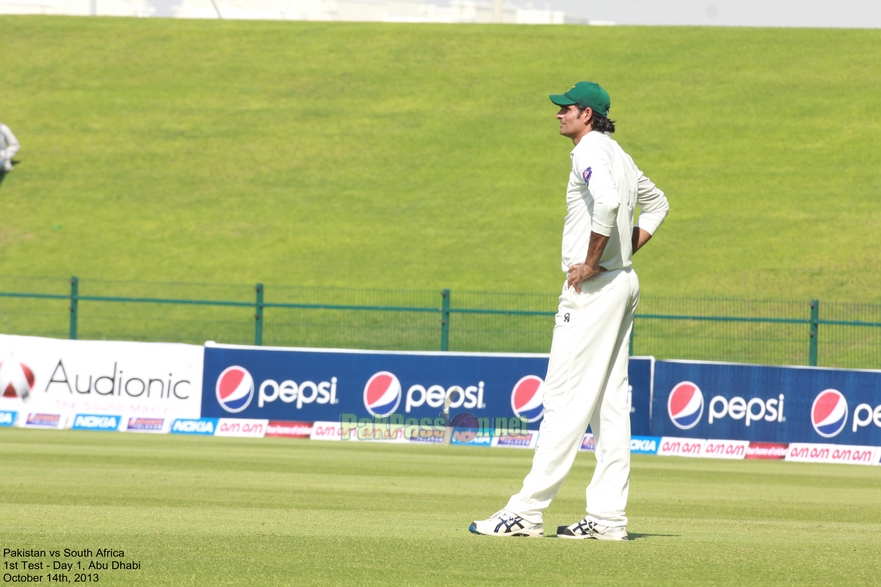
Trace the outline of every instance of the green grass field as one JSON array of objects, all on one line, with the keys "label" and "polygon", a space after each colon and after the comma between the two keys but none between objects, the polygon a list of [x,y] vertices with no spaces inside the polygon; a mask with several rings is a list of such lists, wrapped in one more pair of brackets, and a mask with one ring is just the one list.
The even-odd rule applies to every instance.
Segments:
[{"label": "green grass field", "polygon": [[0,274],[105,279],[408,289],[555,292],[562,280],[558,258],[570,144],[558,135],[554,108],[546,97],[585,77],[600,81],[611,93],[618,140],[670,197],[673,213],[653,243],[636,258],[645,296],[712,296],[878,302],[881,282],[876,238],[881,214],[876,202],[881,183],[881,149],[877,140],[881,118],[881,30],[484,26],[23,17],[0,17],[3,97],[0,116],[21,139],[20,165],[0,184]]},{"label": "green grass field", "polygon": [[[554,293],[561,282],[559,255],[569,143],[558,136],[548,95],[589,77],[610,89],[619,141],[670,197],[673,211],[658,237],[636,259],[644,295],[880,302],[877,195],[881,186],[881,75],[881,31],[711,28],[472,26],[1,17],[0,117],[21,139],[20,165],[0,182],[0,281],[9,276],[242,284],[229,295],[251,299],[253,284],[326,287],[345,300],[346,288]],[[533,453],[516,450],[0,429],[0,548],[121,549],[141,570],[100,572],[100,584],[115,585],[695,585],[877,585],[881,566],[881,468],[634,456],[629,510],[631,542],[618,544],[476,537],[467,532],[469,521],[495,512],[520,485]],[[583,515],[583,490],[593,470],[593,455],[583,453],[546,517],[548,532]],[[82,336],[100,338],[104,327],[93,316],[143,337],[144,313],[111,315],[83,304]],[[69,311],[65,300],[17,307],[45,313],[55,336],[64,336]],[[247,308],[238,327],[246,342],[254,325]],[[129,295],[145,295],[133,284],[115,285]]]},{"label": "green grass field", "polygon": [[[881,544],[881,468],[634,456],[629,511],[630,543],[572,542],[554,539],[497,539],[471,535],[466,528],[474,517],[485,517],[503,505],[528,470],[532,451],[462,447],[327,443],[273,439],[256,440],[0,429],[0,548],[81,549],[124,549],[126,560],[141,562],[140,571],[101,571],[101,585],[645,585],[877,585]],[[593,454],[582,453],[544,521],[550,530],[583,516],[583,489],[592,474]]]}]

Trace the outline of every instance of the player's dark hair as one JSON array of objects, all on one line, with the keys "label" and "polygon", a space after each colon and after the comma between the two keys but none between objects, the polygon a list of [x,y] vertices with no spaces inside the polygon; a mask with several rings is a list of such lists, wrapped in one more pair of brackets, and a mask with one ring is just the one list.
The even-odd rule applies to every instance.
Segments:
[{"label": "player's dark hair", "polygon": [[[593,110],[592,111],[592,129],[599,132],[611,134],[615,132],[615,122]],[[579,116],[587,108],[576,105],[579,110]]]}]

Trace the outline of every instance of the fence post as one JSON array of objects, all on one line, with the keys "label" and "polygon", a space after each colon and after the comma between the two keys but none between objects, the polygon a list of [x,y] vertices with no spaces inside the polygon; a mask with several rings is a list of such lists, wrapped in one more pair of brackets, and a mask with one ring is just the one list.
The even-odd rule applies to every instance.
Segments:
[{"label": "fence post", "polygon": [[818,332],[819,310],[819,301],[815,299],[811,301],[810,335],[809,362],[809,366],[817,366],[818,350]]},{"label": "fence post", "polygon": [[78,277],[74,276],[70,280],[71,289],[70,298],[70,306],[69,308],[70,314],[69,339],[73,340],[77,339],[78,297]]},{"label": "fence post", "polygon": [[441,338],[440,351],[448,351],[449,341],[450,302],[450,290],[445,288],[442,292],[442,301],[441,334]]},{"label": "fence post", "polygon": [[263,299],[264,287],[262,283],[258,283],[255,288],[256,292],[255,315],[255,346],[262,346],[263,314]]}]

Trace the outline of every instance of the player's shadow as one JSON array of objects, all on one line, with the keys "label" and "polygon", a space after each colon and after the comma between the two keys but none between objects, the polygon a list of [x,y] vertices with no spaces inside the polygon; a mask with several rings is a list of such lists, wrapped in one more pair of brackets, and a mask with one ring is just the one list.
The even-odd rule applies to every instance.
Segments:
[{"label": "player's shadow", "polygon": [[654,538],[678,538],[681,536],[679,535],[657,534],[639,533],[628,532],[628,537],[630,541],[637,540],[647,539]]},{"label": "player's shadow", "polygon": [[[654,538],[679,538],[681,535],[656,534],[638,533],[628,532],[628,540],[630,541],[647,539]],[[557,534],[552,536],[548,536],[551,538],[558,538]]]}]

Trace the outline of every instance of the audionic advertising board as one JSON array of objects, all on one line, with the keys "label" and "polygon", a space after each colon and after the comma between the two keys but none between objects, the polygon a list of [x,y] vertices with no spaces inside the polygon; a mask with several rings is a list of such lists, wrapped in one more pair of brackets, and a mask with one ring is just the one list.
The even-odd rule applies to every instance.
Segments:
[{"label": "audionic advertising board", "polygon": [[0,335],[0,411],[15,411],[24,414],[54,414],[63,416],[72,422],[76,415],[115,416],[127,422],[129,418],[199,418],[201,407],[203,347],[194,345],[159,343],[69,340],[9,335]]}]

